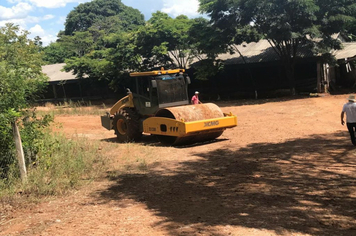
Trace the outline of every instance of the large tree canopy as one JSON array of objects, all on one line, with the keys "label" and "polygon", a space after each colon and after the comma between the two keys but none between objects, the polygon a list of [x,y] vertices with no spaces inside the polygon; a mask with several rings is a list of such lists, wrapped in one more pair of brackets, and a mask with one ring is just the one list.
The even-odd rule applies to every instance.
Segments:
[{"label": "large tree canopy", "polygon": [[356,41],[356,18],[355,20],[349,23],[346,29],[346,32],[345,32],[348,37],[351,41]]},{"label": "large tree canopy", "polygon": [[133,36],[138,27],[144,25],[145,21],[143,15],[137,10],[126,6],[119,0],[95,0],[91,2],[81,4],[68,14],[67,18],[65,32],[60,32],[57,42],[45,49],[47,61],[52,61],[60,62],[64,59],[66,64],[65,70],[74,72],[78,78],[83,78],[84,75],[90,79],[103,80],[107,81],[113,89],[117,89],[118,82],[122,79],[125,72],[138,66],[140,62],[140,57],[135,53],[133,44],[134,40]]},{"label": "large tree canopy", "polygon": [[[106,80],[115,91],[118,87],[120,82],[125,76],[123,76],[127,71],[136,69],[140,66],[141,58],[136,54],[133,36],[131,33],[124,33],[126,32],[106,34],[105,31],[88,31],[84,32],[78,32],[74,34],[74,36],[66,36],[63,40],[63,44],[77,52],[75,57],[65,60],[66,64],[65,69],[67,71],[73,70],[73,73],[79,78],[87,77],[91,79],[102,80]],[[64,39],[68,37],[67,40]]]},{"label": "large tree canopy", "polygon": [[291,89],[294,91],[294,67],[297,59],[300,54],[300,49],[304,47],[308,47],[316,53],[321,53],[328,54],[331,49],[340,49],[340,42],[332,38],[332,34],[337,33],[343,30],[346,23],[352,21],[356,11],[356,2],[353,0],[251,0],[200,0],[200,11],[206,13],[211,17],[211,21],[214,26],[224,32],[232,38],[237,29],[242,29],[245,27],[251,27],[269,41],[277,54],[281,59],[285,66]]},{"label": "large tree canopy", "polygon": [[67,47],[67,42],[63,40],[66,36],[60,33],[58,34],[59,38],[64,38],[61,40],[57,40],[57,42],[53,42],[51,43],[47,46],[43,48],[44,56],[43,60],[46,64],[50,64],[63,63],[66,59],[76,55],[77,50],[69,47]]},{"label": "large tree canopy", "polygon": [[126,31],[136,29],[140,25],[144,25],[144,16],[138,10],[131,7],[126,6],[119,0],[96,0],[89,2],[78,5],[77,7],[68,14],[65,24],[65,35],[71,35],[75,32],[82,31],[87,31],[90,27],[95,26],[99,29],[110,27],[114,30],[117,31],[121,30]]},{"label": "large tree canopy", "polygon": [[160,66],[171,66],[175,67],[186,68],[188,64],[194,57],[194,43],[193,39],[189,37],[189,32],[194,21],[183,15],[178,16],[174,19],[168,16],[168,14],[164,13],[158,11],[158,12],[152,14],[151,18],[146,25],[140,28],[137,34],[136,43],[138,49],[138,53],[142,55],[144,59],[144,63],[149,67]]}]

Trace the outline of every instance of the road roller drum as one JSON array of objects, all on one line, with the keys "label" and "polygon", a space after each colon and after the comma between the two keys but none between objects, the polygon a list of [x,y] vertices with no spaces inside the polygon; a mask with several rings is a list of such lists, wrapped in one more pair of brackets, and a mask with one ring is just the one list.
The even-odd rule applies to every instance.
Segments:
[{"label": "road roller drum", "polygon": [[[176,107],[172,107],[159,110],[156,114],[156,117],[162,117],[174,119],[178,121],[186,122],[201,121],[211,119],[220,118],[224,117],[224,115],[220,108],[216,105],[212,103],[203,104],[191,105]],[[210,130],[200,131],[182,135],[183,136],[177,136],[157,135],[158,140],[162,143],[169,145],[180,145],[201,142],[212,140],[220,136],[225,129],[216,127]],[[208,126],[218,126],[218,123],[216,121],[205,124]]]}]

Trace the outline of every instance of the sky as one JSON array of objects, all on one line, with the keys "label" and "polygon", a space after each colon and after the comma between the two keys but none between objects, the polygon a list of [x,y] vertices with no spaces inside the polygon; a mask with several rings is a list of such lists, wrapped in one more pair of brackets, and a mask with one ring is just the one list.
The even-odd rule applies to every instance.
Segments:
[{"label": "sky", "polygon": [[[33,39],[33,37],[40,36],[45,47],[51,42],[55,42],[57,33],[61,30],[64,30],[64,24],[68,13],[81,3],[88,2],[91,0],[0,0],[0,27],[1,27],[10,22],[20,26],[22,29],[30,32],[29,38]],[[146,20],[148,20],[153,12],[160,11],[167,13],[172,17],[175,17],[181,14],[184,14],[191,18],[200,16],[198,12],[199,3],[198,0],[121,0],[125,5],[130,6],[139,10],[144,14]]]}]

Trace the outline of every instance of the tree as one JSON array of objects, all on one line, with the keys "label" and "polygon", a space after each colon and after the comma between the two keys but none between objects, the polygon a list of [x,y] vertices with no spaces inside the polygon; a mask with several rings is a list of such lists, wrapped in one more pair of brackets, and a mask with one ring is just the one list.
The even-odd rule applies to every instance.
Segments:
[{"label": "tree", "polygon": [[200,61],[206,58],[214,60],[219,54],[224,53],[228,50],[228,42],[225,35],[221,34],[221,30],[220,30],[215,27],[213,27],[211,23],[205,18],[200,17],[192,20],[193,21],[188,33],[191,41],[194,45],[193,46],[194,52],[196,56]]},{"label": "tree", "polygon": [[118,24],[115,25],[120,26],[121,30],[128,31],[136,29],[140,25],[144,25],[144,17],[138,10],[131,7],[126,6],[119,0],[95,0],[90,2],[80,4],[73,10],[68,14],[65,24],[65,35],[73,35],[74,32],[79,32],[86,31],[94,25],[101,26],[105,26],[105,22],[109,19],[113,17]]},{"label": "tree", "polygon": [[66,66],[63,68],[68,72],[72,70],[75,75],[79,78],[88,77],[88,79],[101,80],[107,81],[109,85],[112,89],[116,90],[120,87],[119,83],[126,78],[125,74],[129,71],[137,69],[140,65],[140,56],[136,54],[135,50],[133,35],[130,33],[114,33],[107,35],[102,32],[96,32],[92,34],[89,32],[82,32],[91,35],[87,40],[94,38],[94,34],[97,38],[96,43],[87,46],[84,53],[66,60]]},{"label": "tree", "polygon": [[354,20],[348,24],[347,23],[346,30],[346,34],[348,37],[350,41],[356,41],[356,19]]},{"label": "tree", "polygon": [[136,40],[137,49],[138,53],[142,55],[144,59],[143,63],[149,68],[160,66],[186,68],[188,64],[194,57],[194,44],[189,36],[189,30],[193,23],[194,22],[182,14],[174,19],[168,16],[168,14],[164,13],[158,11],[158,12],[152,14],[152,16],[145,26],[143,26],[138,30]]},{"label": "tree", "polygon": [[38,93],[45,85],[47,78],[42,72],[42,55],[40,52],[40,46],[34,41],[29,40],[27,37],[29,33],[26,31],[20,31],[19,27],[13,24],[6,24],[5,27],[0,28],[0,116],[0,156],[2,157],[0,161],[0,172],[4,172],[4,168],[14,162],[14,155],[13,151],[14,145],[11,139],[11,125],[17,134],[17,120],[23,113],[24,109],[28,108],[30,104],[36,97]]},{"label": "tree", "polygon": [[53,42],[47,46],[43,48],[44,56],[43,60],[44,60],[46,64],[50,64],[63,63],[67,57],[68,58],[69,58],[75,55],[75,52],[71,50],[68,50],[68,49],[65,45],[60,42]]},{"label": "tree", "polygon": [[68,52],[73,55],[65,59],[66,66],[64,68],[67,72],[72,71],[79,78],[107,81],[110,87],[115,90],[120,87],[119,83],[126,78],[127,71],[138,67],[140,62],[140,58],[134,50],[134,40],[133,33],[139,26],[144,25],[144,17],[139,11],[130,7],[126,6],[119,0],[95,0],[87,3],[81,4],[68,14],[67,18],[65,31],[59,35],[58,43]]},{"label": "tree", "polygon": [[354,0],[255,0],[240,0],[236,1],[224,0],[200,0],[200,11],[206,13],[211,17],[211,21],[214,26],[223,31],[233,32],[237,29],[242,29],[246,27],[252,28],[268,40],[285,67],[286,74],[290,87],[292,93],[295,94],[295,87],[294,70],[297,59],[302,56],[301,48],[306,48],[313,51],[316,54],[321,53],[331,59],[330,49],[340,49],[341,45],[337,40],[332,38],[332,34],[337,33],[343,30],[346,23],[352,21],[356,8],[356,4]]},{"label": "tree", "polygon": [[13,109],[17,112],[29,105],[29,103],[35,99],[38,91],[45,86],[45,82],[47,78],[42,72],[42,54],[41,54],[38,46],[32,41],[27,38],[29,32],[25,31],[20,31],[19,27],[13,24],[6,24],[5,27],[0,28],[0,65],[1,81],[0,92],[1,90],[0,108],[2,113],[9,109]]}]

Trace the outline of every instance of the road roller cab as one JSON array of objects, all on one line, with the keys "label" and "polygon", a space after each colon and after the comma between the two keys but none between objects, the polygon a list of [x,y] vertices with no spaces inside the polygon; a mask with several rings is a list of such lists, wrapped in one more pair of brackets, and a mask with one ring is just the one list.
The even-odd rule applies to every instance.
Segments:
[{"label": "road roller cab", "polygon": [[161,70],[145,72],[139,72],[131,73],[130,76],[134,78],[136,86],[133,91],[129,90],[127,95],[116,103],[105,116],[101,116],[102,126],[109,130],[113,129],[120,142],[138,141],[144,133],[156,135],[159,141],[165,144],[172,145],[178,145],[199,142],[214,139],[221,135],[225,129],[233,127],[237,125],[237,119],[235,115],[222,113],[219,107],[214,104],[210,103],[194,105],[189,105],[188,86],[190,79],[185,73],[184,69],[168,70],[161,69]]}]

